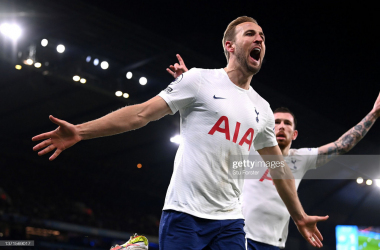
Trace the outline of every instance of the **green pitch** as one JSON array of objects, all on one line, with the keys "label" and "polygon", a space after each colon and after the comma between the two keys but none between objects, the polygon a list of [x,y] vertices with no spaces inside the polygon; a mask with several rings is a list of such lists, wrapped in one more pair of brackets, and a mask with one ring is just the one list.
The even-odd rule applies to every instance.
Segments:
[{"label": "green pitch", "polygon": [[[377,240],[369,238],[365,236],[360,236],[358,237],[359,243],[359,250],[361,245],[362,246],[361,250],[379,250],[380,248],[380,240]],[[365,247],[364,248],[364,243],[367,243]],[[371,241],[368,241],[369,240]]]}]

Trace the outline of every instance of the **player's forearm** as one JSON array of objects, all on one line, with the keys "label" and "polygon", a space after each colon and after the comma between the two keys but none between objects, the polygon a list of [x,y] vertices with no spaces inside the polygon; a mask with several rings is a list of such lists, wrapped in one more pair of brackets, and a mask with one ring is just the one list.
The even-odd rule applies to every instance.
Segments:
[{"label": "player's forearm", "polygon": [[145,116],[140,115],[142,111],[143,107],[139,103],[138,105],[128,106],[120,109],[98,119],[92,121],[77,125],[80,137],[84,140],[100,137],[108,136],[117,134],[140,128],[146,125],[149,121]]},{"label": "player's forearm", "polygon": [[361,141],[375,122],[377,120],[378,116],[373,109],[369,114],[364,117],[358,124],[342,135],[339,139],[334,142],[325,145],[318,148],[317,167],[321,166],[325,164],[331,160],[339,155],[343,155],[352,149],[357,143]]},{"label": "player's forearm", "polygon": [[291,216],[296,223],[304,218],[306,215],[300,202],[298,196],[295,184],[294,178],[287,164],[284,168],[271,169],[270,171],[273,181],[280,196],[287,208]]},{"label": "player's forearm", "polygon": [[362,119],[359,123],[344,134],[335,142],[337,148],[336,149],[338,155],[346,153],[350,150],[364,137],[375,122],[377,118],[377,116],[375,112],[372,111]]},{"label": "player's forearm", "polygon": [[[306,215],[299,200],[298,195],[296,189],[294,177],[290,169],[286,163],[280,149],[277,145],[272,147],[268,147],[258,150],[264,162],[269,162],[270,166],[274,166],[274,168],[269,168],[270,174],[278,192],[281,198],[285,204],[291,216],[296,223],[304,219]],[[276,164],[270,164],[274,162]]]}]

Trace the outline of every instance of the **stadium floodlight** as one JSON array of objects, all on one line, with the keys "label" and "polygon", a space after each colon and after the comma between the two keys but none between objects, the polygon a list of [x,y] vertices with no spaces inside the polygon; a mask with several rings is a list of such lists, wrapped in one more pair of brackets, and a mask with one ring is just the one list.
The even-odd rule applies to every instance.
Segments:
[{"label": "stadium floodlight", "polygon": [[21,70],[22,68],[22,66],[21,65],[16,65],[15,67],[17,70]]},{"label": "stadium floodlight", "polygon": [[129,94],[128,93],[124,93],[123,96],[125,98],[129,98]]},{"label": "stadium floodlight", "polygon": [[367,185],[372,185],[373,181],[370,179],[369,178],[366,182]]},{"label": "stadium floodlight", "polygon": [[81,78],[80,81],[83,85],[84,84],[86,83],[86,79],[85,78]]},{"label": "stadium floodlight", "polygon": [[24,64],[29,65],[31,65],[35,62],[31,59],[28,59],[24,61]]},{"label": "stadium floodlight", "polygon": [[123,95],[122,91],[116,91],[115,94],[116,96],[121,97]]},{"label": "stadium floodlight", "polygon": [[143,77],[142,76],[139,80],[139,83],[142,85],[146,85],[147,83],[147,78]]},{"label": "stadium floodlight", "polygon": [[48,44],[48,40],[46,39],[42,39],[41,41],[41,45],[44,47],[46,47]]},{"label": "stadium floodlight", "polygon": [[94,66],[97,66],[99,63],[99,59],[95,58],[93,62]]},{"label": "stadium floodlight", "polygon": [[90,62],[91,60],[91,56],[87,56],[86,58],[86,62]]},{"label": "stadium floodlight", "polygon": [[131,79],[133,75],[132,72],[127,72],[126,77],[127,79]]},{"label": "stadium floodlight", "polygon": [[103,70],[104,70],[108,69],[109,65],[110,64],[106,61],[101,62],[101,65],[100,65]]},{"label": "stadium floodlight", "polygon": [[15,41],[20,37],[22,32],[20,27],[18,25],[14,24],[3,23],[0,27],[0,32],[4,35],[10,38]]},{"label": "stadium floodlight", "polygon": [[41,63],[37,62],[33,65],[37,68],[39,68],[43,65]]},{"label": "stadium floodlight", "polygon": [[380,187],[380,179],[375,179],[375,182],[376,186]]},{"label": "stadium floodlight", "polygon": [[181,136],[180,135],[176,135],[176,136],[170,138],[170,141],[173,143],[180,144],[182,140]]},{"label": "stadium floodlight", "polygon": [[58,54],[59,53],[63,53],[65,50],[65,46],[61,44],[59,44],[56,49],[57,49]]},{"label": "stadium floodlight", "polygon": [[73,80],[77,82],[80,80],[80,76],[76,75],[74,77],[73,75]]},{"label": "stadium floodlight", "polygon": [[356,181],[357,181],[358,184],[362,184],[363,182],[364,181],[362,177],[358,177]]}]

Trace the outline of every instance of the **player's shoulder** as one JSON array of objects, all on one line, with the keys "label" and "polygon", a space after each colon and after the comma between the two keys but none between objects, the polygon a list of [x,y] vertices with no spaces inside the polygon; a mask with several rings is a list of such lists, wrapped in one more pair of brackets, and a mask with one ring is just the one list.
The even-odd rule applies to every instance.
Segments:
[{"label": "player's shoulder", "polygon": [[212,69],[196,68],[192,68],[187,72],[191,72],[194,74],[200,74],[198,75],[204,78],[212,77],[213,78],[224,77],[225,73],[223,68],[216,69]]},{"label": "player's shoulder", "polygon": [[[200,81],[202,77],[202,73],[203,69],[197,68],[191,68],[191,69],[186,72],[185,72],[175,79],[172,83],[176,83],[183,82],[191,83],[195,82]],[[186,81],[181,81],[184,80]]]},{"label": "player's shoulder", "polygon": [[204,83],[212,82],[222,77],[222,73],[220,70],[216,69],[191,68],[191,69],[177,77],[171,84],[171,85],[175,84],[180,83],[179,85],[190,88],[190,89],[194,89],[198,87],[203,86],[206,84]]},{"label": "player's shoulder", "polygon": [[289,154],[290,156],[293,155],[314,155],[318,153],[318,148],[305,148],[293,149],[293,148],[289,150]]},{"label": "player's shoulder", "polygon": [[256,103],[258,103],[261,107],[266,109],[266,111],[272,113],[269,102],[267,101],[259,94],[250,86],[249,92],[250,90],[250,95],[253,96],[254,99]]},{"label": "player's shoulder", "polygon": [[194,67],[192,68],[187,72],[196,72],[204,74],[220,74],[222,69],[221,68],[217,69],[210,69],[198,68]]},{"label": "player's shoulder", "polygon": [[183,74],[187,75],[186,74],[188,75],[189,74],[197,75],[195,74],[200,75],[204,69],[198,68],[194,68],[196,67],[192,68]]}]

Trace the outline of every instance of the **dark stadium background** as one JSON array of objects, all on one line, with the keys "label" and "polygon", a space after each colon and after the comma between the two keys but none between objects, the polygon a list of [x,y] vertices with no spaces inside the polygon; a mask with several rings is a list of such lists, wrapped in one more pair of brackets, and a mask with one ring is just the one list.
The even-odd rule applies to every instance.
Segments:
[{"label": "dark stadium background", "polygon": [[[226,65],[221,43],[223,32],[230,21],[241,15],[248,15],[257,19],[265,32],[267,51],[262,69],[252,82],[253,88],[270,103],[272,108],[287,106],[298,116],[299,138],[293,143],[293,147],[317,147],[333,141],[361,120],[371,109],[379,93],[379,66],[378,32],[380,25],[377,7],[370,1],[195,1],[124,1],[0,0],[0,22],[15,22],[22,28],[23,34],[16,45],[0,34],[0,132],[0,239],[35,240],[35,249],[108,249],[113,244],[124,241],[134,232],[147,235],[151,242],[157,243],[159,220],[166,190],[170,180],[177,145],[170,142],[169,138],[179,133],[179,114],[164,118],[136,131],[112,137],[85,141],[66,151],[53,162],[49,162],[47,156],[38,157],[33,150],[32,136],[56,128],[47,118],[50,114],[73,123],[80,123],[97,118],[124,106],[142,102],[154,96],[171,82],[172,78],[164,69],[176,61],[175,53],[181,54],[189,68],[220,68]],[[335,225],[379,226],[380,188],[375,186],[358,185],[354,179],[339,180],[333,176],[331,180],[304,180],[299,187],[299,195],[307,214],[330,215],[330,220],[318,225],[324,237],[325,249],[335,249]],[[366,137],[350,154],[379,155],[380,125],[376,123]],[[287,249],[310,249],[291,221]],[[31,43],[36,45],[36,56],[42,63],[49,61],[49,66],[43,65],[41,69],[21,64]],[[110,62],[109,69],[103,70],[86,61],[87,56]],[[75,82],[71,78],[76,74],[87,79],[86,85]],[[130,94],[130,98],[115,97],[114,92],[119,89]],[[66,45],[66,51],[61,55],[54,48],[59,43]],[[148,79],[147,85],[141,86],[137,79],[142,76]],[[44,38],[49,40],[48,48],[43,48],[39,42]],[[130,81],[124,77],[129,70],[135,75]],[[380,172],[378,176],[361,176],[366,179],[380,179]],[[22,70],[15,70],[16,63],[22,65]],[[150,249],[158,249],[156,244],[151,244]],[[139,162],[142,166],[141,170],[136,167]]]}]

